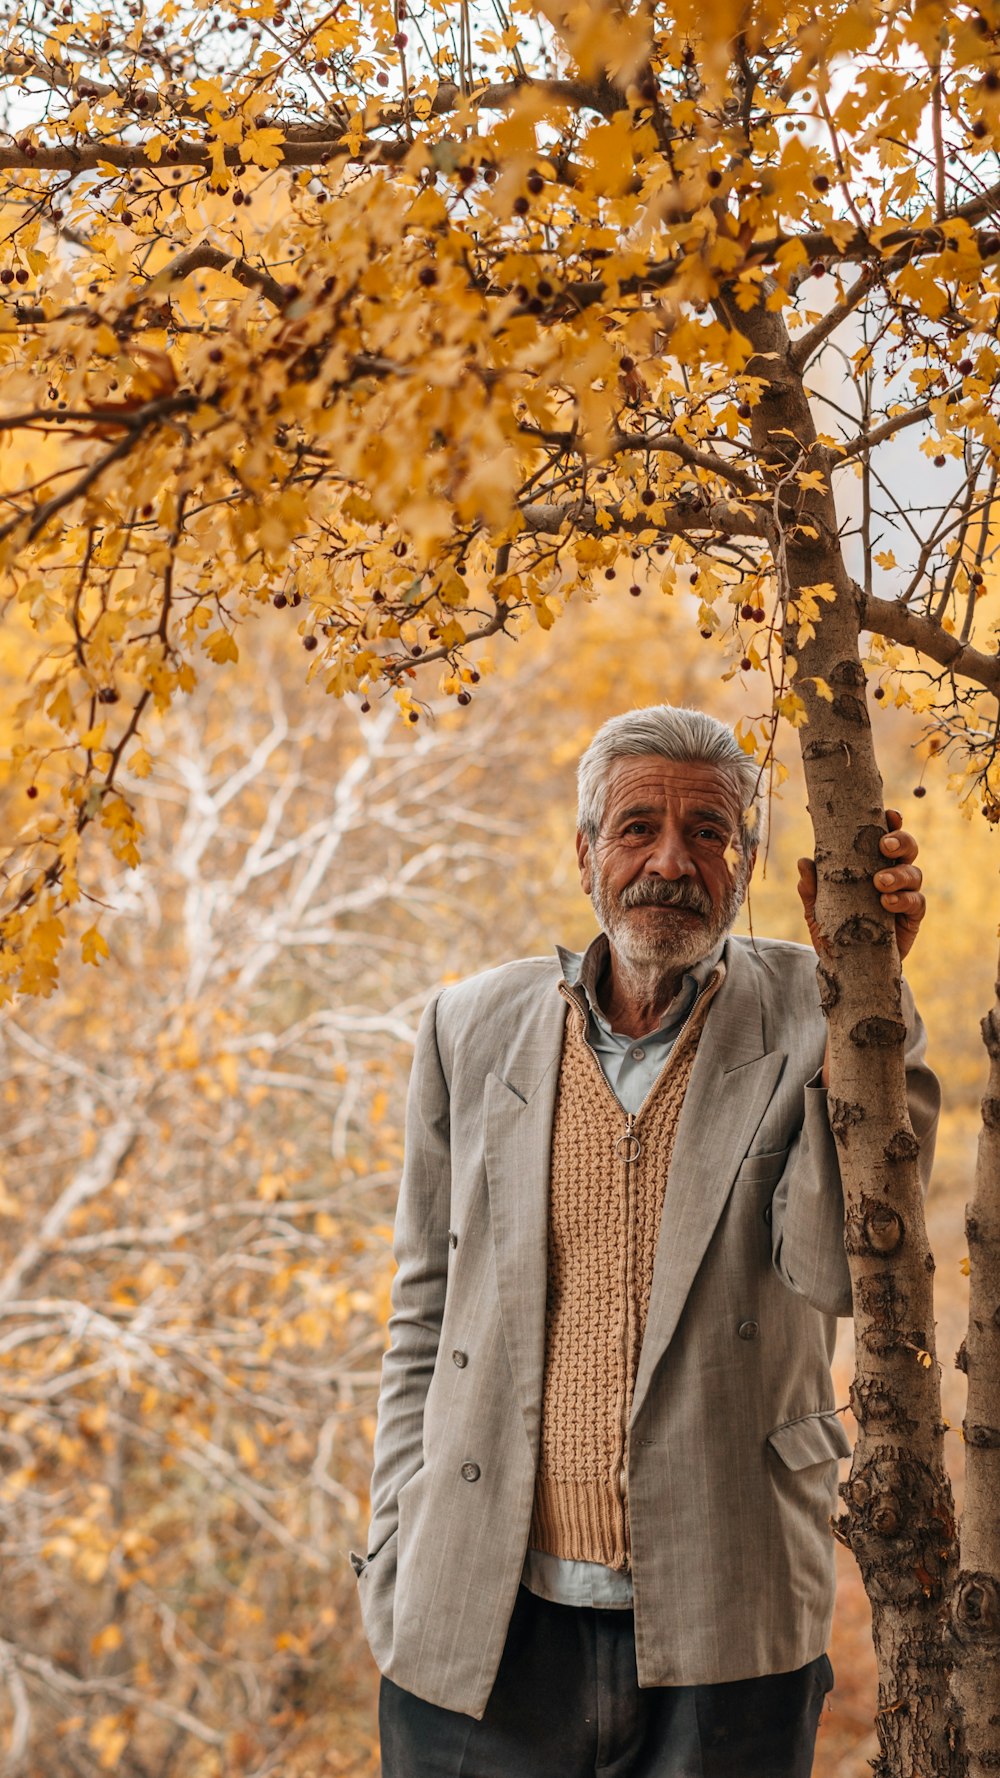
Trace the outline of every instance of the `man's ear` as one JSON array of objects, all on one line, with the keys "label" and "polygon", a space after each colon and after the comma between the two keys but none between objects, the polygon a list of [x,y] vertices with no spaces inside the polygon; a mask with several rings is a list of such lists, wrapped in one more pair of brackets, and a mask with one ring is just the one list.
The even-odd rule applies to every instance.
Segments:
[{"label": "man's ear", "polygon": [[582,831],[578,830],[576,836],[576,847],[580,876],[581,885],[585,894],[590,895],[592,890],[592,877],[590,857],[590,843],[587,837]]}]

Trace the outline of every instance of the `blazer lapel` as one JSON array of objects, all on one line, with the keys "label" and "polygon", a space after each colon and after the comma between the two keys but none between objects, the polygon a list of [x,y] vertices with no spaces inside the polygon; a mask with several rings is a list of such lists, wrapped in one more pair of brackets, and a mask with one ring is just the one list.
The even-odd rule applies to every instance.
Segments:
[{"label": "blazer lapel", "polygon": [[658,1363],[671,1340],[698,1269],[723,1210],[738,1171],[773,1092],[785,1060],[783,1051],[764,1052],[759,994],[751,966],[732,943],[726,949],[727,974],[709,1012],[696,1055],[680,1119],[664,1197],[647,1321],[634,1392],[633,1419],[641,1406]]},{"label": "blazer lapel", "polygon": [[547,1218],[552,1129],[567,1002],[557,989],[558,976],[553,975],[513,1039],[503,1071],[487,1075],[484,1108],[486,1169],[494,1237],[501,1316],[509,1358],[532,1451],[538,1449],[544,1357],[547,1268]]}]

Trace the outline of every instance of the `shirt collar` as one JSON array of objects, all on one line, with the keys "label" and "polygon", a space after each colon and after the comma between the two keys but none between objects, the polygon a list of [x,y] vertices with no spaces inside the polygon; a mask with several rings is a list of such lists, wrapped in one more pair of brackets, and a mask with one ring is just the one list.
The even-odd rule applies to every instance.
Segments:
[{"label": "shirt collar", "polygon": [[[581,993],[592,1016],[607,1030],[611,1030],[610,1023],[600,1008],[597,991],[599,981],[607,963],[610,947],[606,934],[600,932],[582,954],[557,945],[556,949],[566,984]],[[657,1031],[669,1030],[684,1020],[721,959],[726,941],[725,936],[710,953],[685,972],[680,988],[665,1012]]]}]

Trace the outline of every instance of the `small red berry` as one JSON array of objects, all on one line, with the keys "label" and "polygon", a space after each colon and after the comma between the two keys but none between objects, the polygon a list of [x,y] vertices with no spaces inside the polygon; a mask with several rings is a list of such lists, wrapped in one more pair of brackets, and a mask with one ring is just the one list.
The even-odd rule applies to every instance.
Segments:
[{"label": "small red berry", "polygon": [[31,799],[37,798],[39,794],[38,787],[34,785],[27,786],[26,795]]},{"label": "small red berry", "polygon": [[747,671],[752,669],[752,661],[747,657],[743,657],[740,662],[740,667],[741,671]]},{"label": "small red berry", "polygon": [[315,635],[311,634],[303,638],[303,646],[308,652],[316,649],[318,645],[318,639]]},{"label": "small red berry", "polygon": [[278,592],[274,597],[272,602],[275,608],[283,608],[287,606],[288,602],[287,597],[283,592]]},{"label": "small red berry", "polygon": [[457,697],[457,701],[460,705],[467,706],[472,702],[471,695],[467,690],[462,690]]},{"label": "small red berry", "polygon": [[879,686],[873,691],[873,696],[876,701],[883,701],[886,695],[883,687]]},{"label": "small red berry", "polygon": [[638,584],[631,584],[628,590],[631,596],[636,597],[640,596],[642,589]]},{"label": "small red berry", "polygon": [[934,466],[941,468],[946,465],[946,456],[943,454],[937,454],[933,459]]},{"label": "small red berry", "polygon": [[919,785],[913,788],[913,793],[914,797],[921,798],[926,795],[926,787]]},{"label": "small red berry", "polygon": [[972,359],[966,357],[959,361],[957,368],[962,375],[966,375],[971,374],[974,369],[974,364]]},{"label": "small red berry", "polygon": [[425,287],[430,287],[436,284],[438,275],[436,269],[431,265],[423,265],[418,272],[418,282]]},{"label": "small red berry", "polygon": [[744,603],[740,608],[740,616],[746,621],[752,620],[754,616],[754,608],[748,603]]}]

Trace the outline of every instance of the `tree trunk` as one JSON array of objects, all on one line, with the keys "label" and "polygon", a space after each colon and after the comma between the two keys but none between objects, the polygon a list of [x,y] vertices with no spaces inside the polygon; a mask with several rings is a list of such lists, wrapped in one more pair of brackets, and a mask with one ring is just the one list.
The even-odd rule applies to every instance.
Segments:
[{"label": "tree trunk", "polygon": [[968,1778],[995,1778],[1000,1769],[1000,980],[994,1006],[981,1025],[990,1063],[987,1091],[983,1100],[974,1196],[966,1214],[970,1272],[969,1330],[956,1361],[968,1376],[967,1408],[963,1429],[966,1448],[966,1489],[960,1536],[960,1565],[951,1597],[950,1627],[955,1653],[953,1689],[964,1730]]},{"label": "tree trunk", "polygon": [[[859,1563],[872,1607],[879,1680],[877,1778],[959,1778],[962,1766],[949,1687],[950,1656],[941,1617],[954,1572],[955,1544],[951,1493],[944,1462],[939,1370],[935,1358],[930,1254],[905,1089],[900,965],[892,916],[884,912],[869,879],[884,860],[877,847],[886,825],[859,650],[859,615],[843,560],[830,484],[831,454],[817,443],[812,417],[781,315],[762,308],[726,314],[729,325],[749,336],[754,352],[746,370],[763,381],[753,420],[755,447],[775,490],[777,574],[785,609],[785,658],[809,719],[800,732],[817,865],[817,919],[827,947],[817,970],[830,1041],[830,1119],[838,1150],[846,1204],[845,1239],[853,1287],[857,1354],[852,1403],[859,1430],[840,1529]],[[805,588],[826,584],[837,596],[819,603],[814,635],[802,634],[793,607]],[[825,486],[804,489],[795,477],[819,469]]]}]

